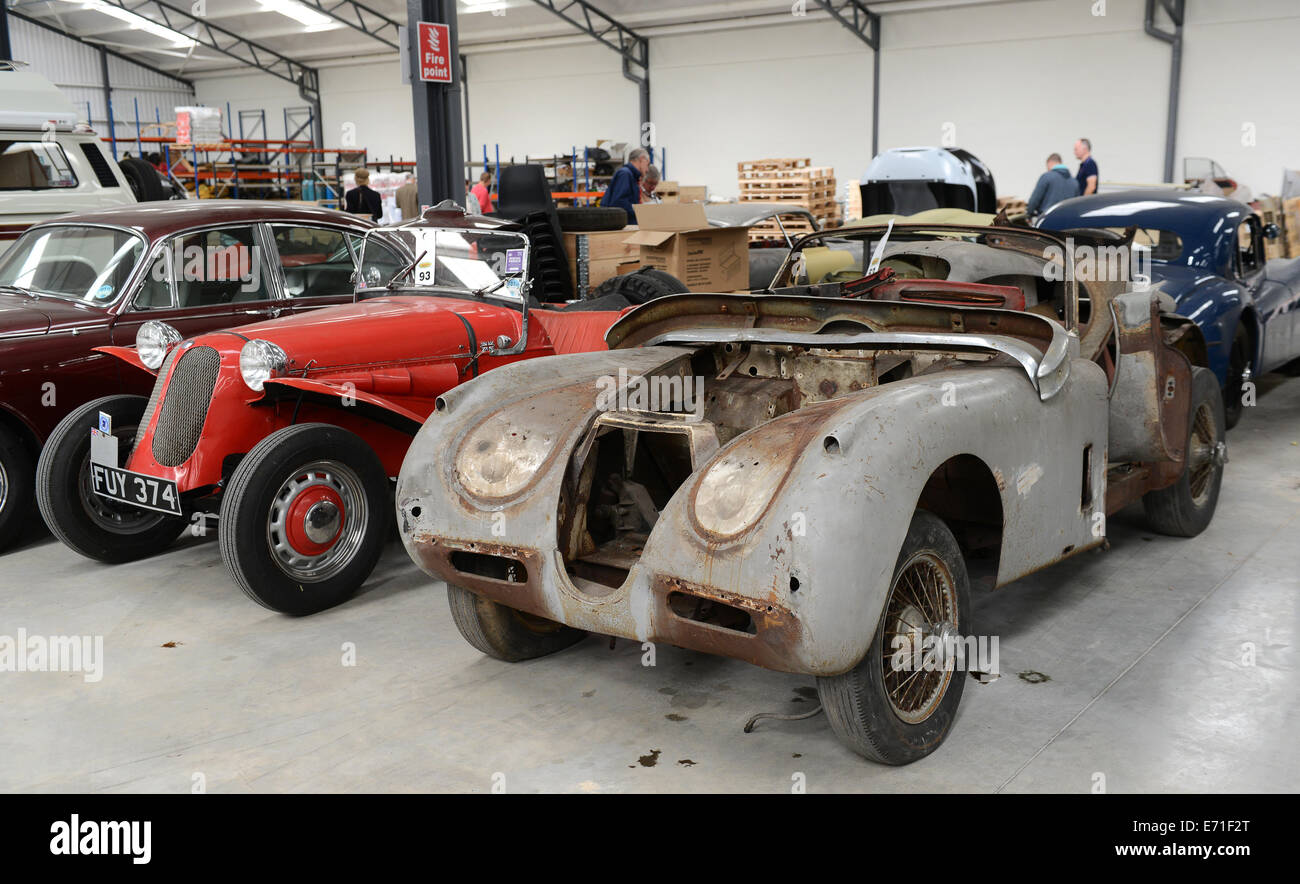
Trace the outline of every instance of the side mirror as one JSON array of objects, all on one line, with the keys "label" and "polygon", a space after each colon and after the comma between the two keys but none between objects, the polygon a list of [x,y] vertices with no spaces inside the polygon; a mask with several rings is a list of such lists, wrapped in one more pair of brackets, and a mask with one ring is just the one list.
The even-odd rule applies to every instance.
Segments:
[{"label": "side mirror", "polygon": [[1279,227],[1276,223],[1270,222],[1264,225],[1262,230],[1263,234],[1267,239],[1272,240],[1277,239],[1280,235],[1281,232]]}]

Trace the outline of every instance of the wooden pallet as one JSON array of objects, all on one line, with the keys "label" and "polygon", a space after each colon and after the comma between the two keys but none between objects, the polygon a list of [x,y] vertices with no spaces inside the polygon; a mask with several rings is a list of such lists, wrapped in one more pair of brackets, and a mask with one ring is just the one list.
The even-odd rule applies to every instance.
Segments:
[{"label": "wooden pallet", "polygon": [[738,172],[741,177],[745,177],[746,173],[757,174],[767,174],[778,171],[809,168],[811,164],[810,158],[773,158],[738,162]]},{"label": "wooden pallet", "polygon": [[834,167],[819,167],[805,167],[782,169],[768,169],[746,170],[738,172],[738,180],[742,182],[755,181],[808,181],[814,179],[834,179]]}]

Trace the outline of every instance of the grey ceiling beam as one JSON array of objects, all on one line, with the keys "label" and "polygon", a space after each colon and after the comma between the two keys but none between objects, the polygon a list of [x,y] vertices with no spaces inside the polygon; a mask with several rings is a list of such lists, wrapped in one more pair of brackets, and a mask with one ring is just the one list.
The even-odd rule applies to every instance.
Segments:
[{"label": "grey ceiling beam", "polygon": [[873,12],[859,0],[816,0],[817,4],[843,26],[852,32],[873,51],[872,111],[872,157],[878,153],[880,78],[881,16]]},{"label": "grey ceiling beam", "polygon": [[[1171,46],[1171,67],[1167,113],[1164,165],[1164,177],[1167,182],[1173,182],[1181,76],[1181,65],[1183,42],[1183,26],[1185,18],[1185,0],[1146,0],[1144,28],[1147,34]],[[1163,30],[1156,26],[1157,6],[1163,10],[1173,26],[1173,31]]]},{"label": "grey ceiling beam", "polygon": [[399,22],[356,0],[297,0],[303,5],[320,12],[396,50],[400,50],[399,34],[401,26]]},{"label": "grey ceiling beam", "polygon": [[650,121],[649,52],[649,40],[583,0],[533,0],[537,4],[563,19],[576,28],[622,56],[623,76],[636,83],[639,87],[641,124],[644,128]]}]

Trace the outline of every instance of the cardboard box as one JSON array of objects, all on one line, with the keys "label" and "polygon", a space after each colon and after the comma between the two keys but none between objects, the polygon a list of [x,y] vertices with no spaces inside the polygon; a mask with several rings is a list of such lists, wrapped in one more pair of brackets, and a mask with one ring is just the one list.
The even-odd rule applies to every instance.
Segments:
[{"label": "cardboard box", "polygon": [[638,246],[641,264],[659,269],[676,276],[693,292],[729,292],[746,288],[748,284],[748,227],[709,228],[703,205],[697,203],[643,204],[637,207],[638,230],[623,241]]},{"label": "cardboard box", "polygon": [[637,227],[627,227],[622,230],[578,233],[568,232],[564,233],[564,244],[569,261],[570,275],[574,282],[574,295],[578,298],[586,298],[601,283],[613,276],[634,271],[640,267],[640,251],[638,246],[628,244],[625,240]]}]

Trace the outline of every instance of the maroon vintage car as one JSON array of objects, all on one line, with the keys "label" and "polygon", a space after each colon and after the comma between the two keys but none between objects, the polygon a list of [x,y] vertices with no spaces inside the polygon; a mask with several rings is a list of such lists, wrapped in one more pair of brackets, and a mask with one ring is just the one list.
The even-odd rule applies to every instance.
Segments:
[{"label": "maroon vintage car", "polygon": [[87,402],[109,394],[147,394],[154,380],[148,372],[94,350],[102,345],[133,345],[141,328],[152,319],[164,322],[186,336],[353,301],[352,274],[361,237],[375,225],[342,212],[282,203],[213,200],[162,202],[67,216],[29,228],[0,259],[0,551],[12,545],[34,513],[34,475],[38,455],[48,435],[65,415]]},{"label": "maroon vintage car", "polygon": [[236,583],[255,601],[275,611],[306,615],[349,599],[374,568],[393,521],[392,485],[410,441],[446,391],[484,372],[520,360],[606,348],[604,336],[619,310],[530,309],[530,242],[515,223],[465,213],[455,204],[442,204],[412,223],[366,234],[359,259],[357,304],[187,338],[158,323],[143,334],[140,348],[105,348],[124,361],[158,372],[152,396],[115,396],[90,402],[64,419],[52,434],[38,465],[38,500],[47,525],[69,548],[99,561],[120,562],[159,552],[206,514],[219,515],[220,554]]}]

